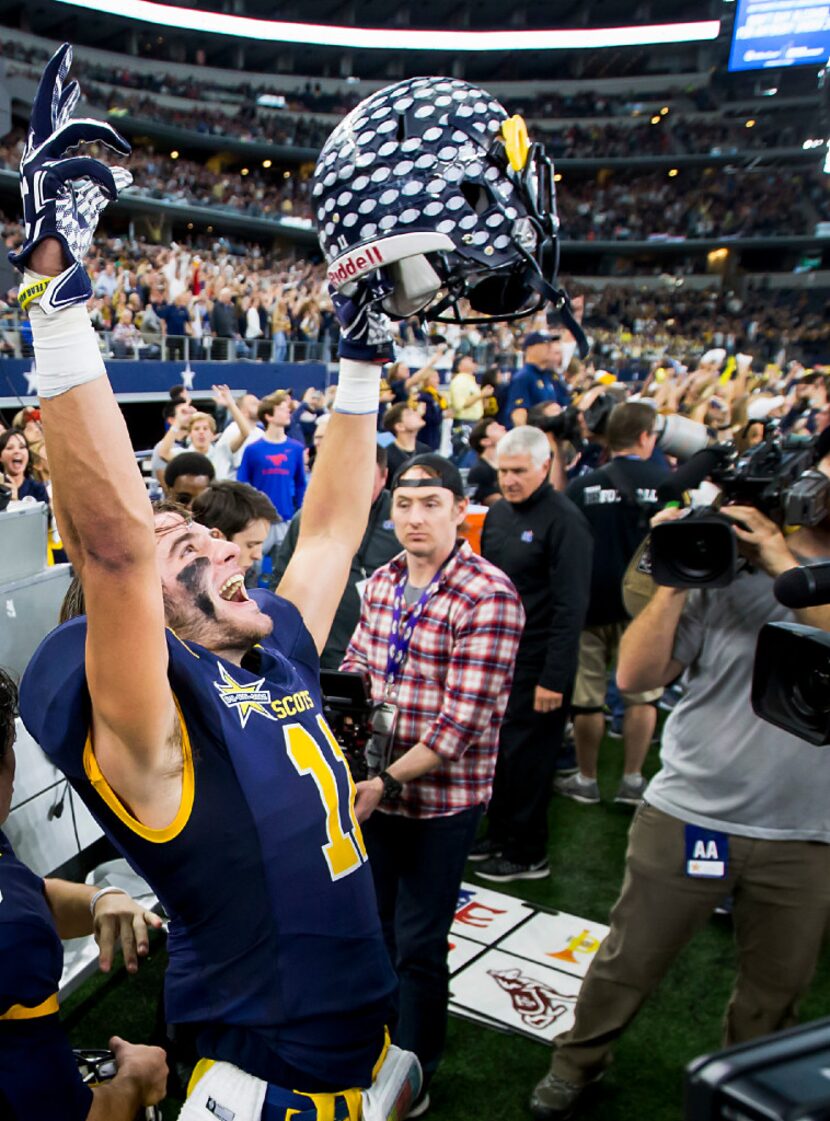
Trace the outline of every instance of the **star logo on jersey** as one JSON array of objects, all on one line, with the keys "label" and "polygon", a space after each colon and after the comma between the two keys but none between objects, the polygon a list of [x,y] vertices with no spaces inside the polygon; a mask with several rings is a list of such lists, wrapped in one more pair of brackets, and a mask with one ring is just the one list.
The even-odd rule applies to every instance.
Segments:
[{"label": "star logo on jersey", "polygon": [[245,728],[251,714],[256,713],[274,722],[278,719],[270,709],[272,698],[269,690],[263,689],[264,677],[253,683],[246,685],[235,681],[221,663],[217,663],[222,680],[213,683],[226,707],[230,709],[235,709],[240,718],[242,728]]}]

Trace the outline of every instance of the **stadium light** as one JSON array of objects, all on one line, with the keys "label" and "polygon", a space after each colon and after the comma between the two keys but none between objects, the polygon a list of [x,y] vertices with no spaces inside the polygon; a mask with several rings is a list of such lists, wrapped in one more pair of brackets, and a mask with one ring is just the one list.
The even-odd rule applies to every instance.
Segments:
[{"label": "stadium light", "polygon": [[202,10],[192,10],[145,0],[120,0],[116,8],[109,0],[58,0],[59,3],[151,24],[269,42],[293,43],[355,49],[416,50],[435,52],[438,43],[442,52],[523,51],[588,49],[706,41],[716,39],[720,32],[720,19],[637,26],[598,28],[467,31],[425,29],[367,28],[267,20]]}]

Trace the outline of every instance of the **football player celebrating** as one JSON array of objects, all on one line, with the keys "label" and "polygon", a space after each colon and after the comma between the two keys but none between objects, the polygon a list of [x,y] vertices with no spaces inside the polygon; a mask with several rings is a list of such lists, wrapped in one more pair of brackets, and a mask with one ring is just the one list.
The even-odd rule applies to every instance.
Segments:
[{"label": "football player celebrating", "polygon": [[57,510],[69,555],[82,583],[87,614],[62,625],[45,640],[31,662],[21,687],[21,716],[34,737],[68,777],[108,836],[154,889],[170,918],[166,1011],[169,1023],[192,1025],[200,1057],[183,1116],[232,1115],[239,1121],[296,1116],[358,1119],[361,1087],[369,1087],[384,1059],[395,980],[382,937],[347,764],[323,717],[317,663],[367,521],[372,489],[380,365],[388,350],[388,332],[374,302],[389,291],[376,271],[337,304],[343,322],[339,387],[329,430],[309,488],[296,553],[280,585],[280,596],[245,590],[238,545],[215,537],[178,507],[151,509],[84,305],[92,291],[82,263],[102,208],[131,180],[128,172],[65,151],[83,142],[102,142],[125,156],[130,147],[107,123],[71,119],[78,83],[65,84],[72,51],[65,44],[48,63],[37,90],[21,172],[27,240],[13,260],[25,273],[19,300],[30,316]]},{"label": "football player celebrating", "polygon": [[87,614],[62,625],[43,642],[23,678],[20,713],[33,736],[69,778],[109,837],[152,886],[170,917],[167,1020],[192,1025],[200,1057],[182,1117],[233,1116],[239,1121],[329,1118],[357,1121],[364,1086],[366,1118],[391,1069],[404,1071],[394,1113],[402,1117],[420,1082],[416,1064],[385,1044],[396,981],[384,946],[347,764],[323,717],[318,660],[367,524],[374,470],[380,364],[392,357],[387,316],[461,315],[461,305],[493,318],[526,316],[550,301],[585,343],[555,282],[557,224],[551,162],[523,125],[484,92],[457,80],[421,77],[372,94],[334,129],[317,162],[313,198],[340,330],[340,369],[334,412],[307,492],[298,544],[276,595],[245,590],[236,544],[214,537],[176,506],[151,509],[84,305],[92,290],[82,264],[101,210],[131,179],[128,171],[65,152],[83,142],[101,142],[126,156],[127,143],[105,122],[71,120],[78,84],[64,85],[72,54],[66,45],[50,60],[37,91],[21,171],[26,240],[12,261],[25,272],[18,300],[30,316],[58,521],[84,593]]}]

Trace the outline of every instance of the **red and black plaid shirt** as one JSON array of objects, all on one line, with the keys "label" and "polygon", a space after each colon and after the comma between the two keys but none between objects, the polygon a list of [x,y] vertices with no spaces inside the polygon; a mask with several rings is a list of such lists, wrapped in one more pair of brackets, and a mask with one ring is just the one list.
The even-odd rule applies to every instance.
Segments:
[{"label": "red and black plaid shirt", "polygon": [[[475,553],[465,541],[446,565],[412,635],[408,656],[396,679],[396,702],[399,708],[392,759],[396,759],[419,742],[443,757],[439,768],[405,785],[400,800],[382,810],[416,818],[442,817],[490,801],[500,725],[508,700],[517,648],[524,624],[524,611],[514,586],[503,572]],[[392,629],[395,587],[408,576],[404,553],[373,573],[365,590],[360,620],[342,663],[342,669],[369,672],[375,701],[384,697],[389,640]],[[412,608],[405,607],[402,625]]]}]

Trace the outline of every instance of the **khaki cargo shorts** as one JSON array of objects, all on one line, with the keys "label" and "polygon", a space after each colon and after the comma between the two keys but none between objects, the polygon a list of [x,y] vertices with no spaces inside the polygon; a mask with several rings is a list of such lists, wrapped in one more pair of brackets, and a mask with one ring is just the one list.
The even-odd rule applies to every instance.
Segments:
[{"label": "khaki cargo shorts", "polygon": [[[589,627],[583,630],[580,637],[578,668],[573,692],[572,705],[573,709],[601,710],[605,703],[609,668],[615,665],[620,641],[627,624],[622,622],[601,626]],[[663,693],[663,688],[640,693],[620,692],[625,705],[655,703]]]}]

